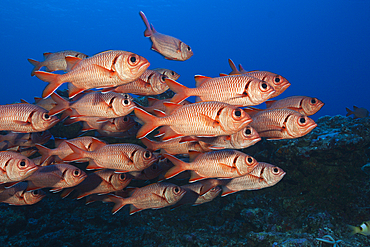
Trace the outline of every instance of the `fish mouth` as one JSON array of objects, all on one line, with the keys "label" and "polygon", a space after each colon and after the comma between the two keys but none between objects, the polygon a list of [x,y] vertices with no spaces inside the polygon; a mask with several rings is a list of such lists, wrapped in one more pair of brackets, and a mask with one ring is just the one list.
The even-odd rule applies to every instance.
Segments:
[{"label": "fish mouth", "polygon": [[27,171],[24,175],[27,177],[28,177],[38,170],[39,168],[40,167],[36,166],[32,168]]}]

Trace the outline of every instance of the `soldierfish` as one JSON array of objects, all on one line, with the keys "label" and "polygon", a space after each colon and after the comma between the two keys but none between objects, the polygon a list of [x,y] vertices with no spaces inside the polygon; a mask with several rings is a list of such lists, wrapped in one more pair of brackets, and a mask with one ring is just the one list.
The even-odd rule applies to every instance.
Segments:
[{"label": "soldierfish", "polygon": [[162,74],[167,76],[169,78],[173,80],[177,80],[180,76],[179,74],[174,71],[168,69],[162,68],[154,68],[156,69],[151,69],[158,72]]},{"label": "soldierfish", "polygon": [[163,103],[167,108],[165,116],[161,117],[156,117],[139,108],[134,109],[135,115],[145,123],[139,131],[138,130],[137,138],[141,139],[156,128],[165,125],[171,128],[166,128],[165,134],[162,138],[163,141],[182,136],[215,136],[232,134],[243,128],[251,122],[251,118],[241,109],[225,103],[219,102],[203,102],[187,105],[181,105],[168,102]]},{"label": "soldierfish", "polygon": [[[148,97],[147,100],[148,102],[148,106],[143,106],[136,103],[137,107],[139,107],[152,114],[156,114],[156,112],[155,110],[165,111],[165,106],[162,104],[165,102],[169,102],[171,101],[170,97],[169,99],[159,99],[151,97]],[[185,100],[180,103],[182,105],[187,105],[192,103],[186,100]]]},{"label": "soldierfish", "polygon": [[8,134],[4,135],[0,135],[0,142],[5,141],[9,142],[8,148],[16,146],[26,147],[30,147],[35,146],[36,143],[40,144],[44,144],[45,143],[50,139],[52,135],[48,131],[44,131],[45,132],[20,133],[10,132]]},{"label": "soldierfish", "polygon": [[54,126],[59,120],[56,116],[50,116],[46,110],[38,106],[30,104],[24,103],[18,103],[16,104],[4,105],[0,105],[0,130],[5,130],[24,133],[35,132],[39,132],[44,131]]},{"label": "soldierfish", "polygon": [[259,112],[252,116],[253,121],[251,125],[258,133],[261,137],[265,137],[269,140],[280,139],[288,139],[297,138],[305,135],[315,128],[317,125],[312,119],[296,111],[288,109],[272,109]]},{"label": "soldierfish", "polygon": [[43,198],[44,198],[46,194],[42,190],[26,191],[27,186],[27,182],[21,182],[7,189],[3,190],[0,194],[0,202],[9,204],[10,205],[32,205],[38,202]]},{"label": "soldierfish", "polygon": [[86,169],[88,170],[95,169],[102,169],[104,168],[113,169],[119,172],[139,171],[144,169],[148,167],[157,160],[157,157],[151,152],[145,149],[138,145],[134,144],[108,144],[101,147],[93,151],[87,151],[86,149],[82,149],[71,143],[67,141],[66,142],[73,151],[73,153],[62,159],[65,161],[77,161],[83,159],[89,159],[89,164]]},{"label": "soldierfish", "polygon": [[171,102],[179,103],[190,96],[198,96],[200,101],[217,101],[239,106],[252,106],[260,104],[271,98],[271,95],[276,91],[266,82],[251,76],[245,75],[233,75],[213,78],[204,76],[197,75],[195,76],[196,84],[196,88],[188,88],[173,80],[169,79],[165,80],[170,89],[176,93]]},{"label": "soldierfish", "polygon": [[316,98],[304,96],[293,96],[278,100],[274,100],[266,101],[265,104],[266,102],[267,109],[285,109],[283,108],[294,110],[298,112],[307,116],[310,116],[314,114],[320,110],[324,104],[323,102]]},{"label": "soldierfish", "polygon": [[118,86],[110,91],[120,93],[129,93],[137,95],[156,95],[160,94],[164,92],[169,88],[167,84],[165,82],[166,76],[156,71],[152,70],[146,70],[139,78],[129,83],[122,85]]},{"label": "soldierfish", "polygon": [[38,168],[34,163],[34,162],[21,154],[9,151],[0,151],[0,183],[16,182],[24,179],[28,177],[34,173]]},{"label": "soldierfish", "polygon": [[154,29],[153,25],[150,25],[144,13],[140,10],[140,15],[146,26],[146,29],[144,33],[144,37],[150,37],[152,44],[152,49],[163,55],[166,59],[184,61],[190,58],[194,54],[190,47],[177,38],[159,33]]},{"label": "soldierfish", "polygon": [[49,115],[54,115],[71,108],[72,112],[70,115],[75,116],[87,116],[107,118],[114,118],[123,116],[127,115],[132,112],[135,106],[135,103],[121,94],[112,92],[105,93],[97,92],[91,92],[84,95],[77,100],[72,102],[64,99],[60,96],[54,92],[51,96],[56,103],[56,106],[49,111]]},{"label": "soldierfish", "polygon": [[65,57],[70,71],[64,74],[55,74],[47,72],[37,71],[34,73],[38,78],[49,83],[44,90],[42,95],[43,99],[49,96],[61,85],[66,82],[69,82],[69,96],[70,98],[87,89],[113,87],[127,83],[128,83],[136,79],[149,67],[150,63],[144,58],[131,52],[116,50],[112,50],[103,52],[82,60],[75,57]]},{"label": "soldierfish", "polygon": [[229,194],[244,190],[256,190],[272,186],[279,182],[283,178],[286,173],[280,168],[267,163],[259,162],[257,166],[253,169],[251,173],[246,175],[235,178],[229,181],[225,181],[225,183],[222,187],[222,196],[225,196]]},{"label": "soldierfish", "polygon": [[154,208],[152,209],[157,209],[173,205],[183,197],[186,191],[179,186],[173,184],[161,182],[162,183],[154,183],[140,188],[136,188],[132,193],[130,197],[124,198],[116,196],[109,196],[115,204],[112,211],[114,214],[124,206],[130,203],[130,215],[145,209]]},{"label": "soldierfish", "polygon": [[221,150],[219,151],[214,151],[205,153],[189,152],[190,159],[191,163],[187,163],[169,154],[163,154],[163,156],[170,160],[175,165],[165,175],[166,180],[167,179],[171,178],[184,171],[190,170],[192,174],[189,182],[192,182],[208,178],[235,178],[250,173],[258,163],[253,157],[242,152],[234,150]]},{"label": "soldierfish", "polygon": [[84,54],[79,52],[68,50],[64,51],[62,51],[53,53],[47,52],[43,54],[45,60],[41,62],[32,59],[28,59],[28,60],[34,67],[31,73],[31,76],[34,76],[34,72],[40,70],[43,66],[47,67],[46,71],[51,72],[59,70],[67,70],[67,64],[65,59],[67,56],[71,56],[83,59],[87,57],[88,56]]},{"label": "soldierfish", "polygon": [[210,149],[203,149],[196,139],[195,141],[182,141],[182,138],[177,138],[166,141],[162,141],[158,142],[145,138],[141,139],[141,140],[148,150],[155,151],[159,149],[161,149],[161,153],[166,153],[174,155],[179,154],[188,154],[190,150],[191,151],[195,151],[202,152],[210,151]]},{"label": "soldierfish", "polygon": [[135,180],[150,180],[155,178],[165,171],[166,171],[171,167],[174,165],[167,159],[163,159],[158,162],[153,164],[147,168],[141,171],[132,172],[128,173],[133,176]]},{"label": "soldierfish", "polygon": [[73,199],[80,199],[86,196],[93,194],[105,194],[116,191],[124,189],[132,180],[132,176],[126,173],[117,173],[113,170],[107,169],[92,172],[80,183],[77,186],[66,189],[61,193],[63,198],[71,194]]},{"label": "soldierfish", "polygon": [[44,188],[51,188],[51,191],[56,192],[60,191],[64,188],[72,187],[82,182],[87,176],[85,172],[78,168],[74,166],[67,164],[62,163],[58,164],[38,167],[40,168],[25,180],[29,181],[28,182],[27,191],[29,191]]}]

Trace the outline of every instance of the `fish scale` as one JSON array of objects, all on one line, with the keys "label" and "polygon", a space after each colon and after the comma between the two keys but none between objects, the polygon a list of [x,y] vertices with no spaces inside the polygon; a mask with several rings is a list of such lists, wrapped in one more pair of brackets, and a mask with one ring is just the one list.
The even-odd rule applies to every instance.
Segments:
[{"label": "fish scale", "polygon": [[[309,116],[314,114],[319,110],[320,110],[324,103],[316,98],[309,97],[303,96],[292,96],[280,100],[274,101],[270,101],[266,102],[268,109],[279,109],[286,108],[291,109],[297,111],[302,114]],[[311,103],[313,99],[314,103]]]}]

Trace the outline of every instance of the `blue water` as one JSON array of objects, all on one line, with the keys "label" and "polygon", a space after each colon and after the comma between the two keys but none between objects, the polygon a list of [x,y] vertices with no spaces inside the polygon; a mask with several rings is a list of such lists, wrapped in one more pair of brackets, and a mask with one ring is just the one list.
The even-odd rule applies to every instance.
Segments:
[{"label": "blue water", "polygon": [[[369,90],[370,66],[370,0],[302,1],[203,1],[141,1],[58,1],[16,1],[2,0],[0,6],[0,60],[2,93],[0,99],[0,104],[14,103],[22,99],[33,102],[33,96],[40,96],[47,83],[29,75],[33,66],[26,59],[31,58],[42,61],[44,52],[53,52],[70,49],[92,55],[105,50],[114,49],[132,51],[147,58],[151,64],[150,68],[162,67],[172,69],[180,74],[179,82],[190,87],[195,87],[193,76],[197,74],[215,77],[221,72],[231,72],[227,59],[231,58],[237,64],[241,63],[246,70],[266,70],[280,74],[288,79],[292,84],[279,98],[295,95],[316,96],[326,104],[314,117],[329,115],[346,114],[345,108],[354,105],[370,109]],[[162,33],[177,37],[192,47],[195,56],[184,62],[169,61],[150,49],[151,43],[143,34],[145,27],[139,15],[139,11],[143,11],[157,30]]]}]

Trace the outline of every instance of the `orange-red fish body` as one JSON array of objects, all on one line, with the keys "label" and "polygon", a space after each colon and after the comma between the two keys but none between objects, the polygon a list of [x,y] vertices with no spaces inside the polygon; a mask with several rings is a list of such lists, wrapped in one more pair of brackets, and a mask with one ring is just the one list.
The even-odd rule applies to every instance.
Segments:
[{"label": "orange-red fish body", "polygon": [[141,171],[131,172],[129,173],[137,180],[151,180],[158,177],[161,174],[169,169],[169,168],[173,166],[172,163],[167,160],[169,159],[165,159],[153,164],[147,168]]},{"label": "orange-red fish body", "polygon": [[114,118],[123,116],[127,115],[132,112],[135,106],[135,103],[124,95],[118,93],[112,92],[103,93],[99,92],[92,92],[84,95],[76,101],[69,102],[58,95],[53,93],[51,97],[58,103],[54,108],[50,110],[49,114],[54,115],[68,109],[72,109],[72,116],[87,116],[107,118]]},{"label": "orange-red fish body", "polygon": [[241,109],[225,103],[219,102],[203,102],[187,105],[182,105],[166,102],[164,103],[167,108],[166,113],[169,115],[162,117],[156,117],[138,108],[135,109],[135,115],[145,123],[138,133],[137,138],[142,138],[156,128],[165,125],[170,126],[170,129],[165,134],[162,139],[163,141],[182,136],[215,136],[232,134],[243,128],[251,122],[251,118]]},{"label": "orange-red fish body", "polygon": [[16,182],[25,179],[34,173],[38,168],[33,161],[22,155],[18,153],[9,151],[0,151],[0,183]]},{"label": "orange-red fish body", "polygon": [[80,148],[72,144],[67,141],[67,145],[75,152],[62,159],[65,161],[74,161],[79,160],[82,158],[87,158],[90,160],[87,169],[101,169],[105,168],[109,169],[113,169],[119,172],[140,171],[148,167],[157,160],[157,157],[149,151],[136,144],[108,144],[103,146],[96,150],[92,151],[87,151]]},{"label": "orange-red fish body", "polygon": [[[152,114],[156,114],[156,112],[155,110],[163,111],[164,113],[165,109],[164,102],[169,102],[172,100],[170,99],[158,99],[150,97],[147,98],[148,102],[148,106],[142,106],[138,104],[136,104],[137,106]],[[186,100],[185,100],[180,103],[182,105],[187,105],[192,103]]]},{"label": "orange-red fish body", "polygon": [[203,149],[200,144],[196,141],[183,141],[179,138],[172,139],[168,141],[164,141],[158,142],[150,140],[146,138],[141,139],[141,140],[148,150],[155,151],[159,149],[161,149],[162,154],[163,152],[174,155],[179,154],[188,154],[190,150],[191,151],[203,152],[210,151],[210,149]]},{"label": "orange-red fish body", "polygon": [[73,191],[72,198],[76,199],[80,199],[86,196],[93,194],[105,194],[124,189],[131,181],[133,177],[126,173],[117,173],[116,174],[114,170],[106,169],[103,170],[99,170],[89,174],[83,181],[76,186],[68,189],[62,192],[62,196],[64,197],[68,195]]},{"label": "orange-red fish body", "polygon": [[197,83],[196,88],[188,88],[170,79],[166,79],[167,84],[176,94],[171,100],[171,102],[178,103],[190,96],[198,96],[200,101],[217,101],[239,106],[252,106],[260,104],[268,100],[275,91],[269,83],[248,75],[232,75],[212,78],[203,76],[196,75],[195,79]]},{"label": "orange-red fish body", "polygon": [[314,114],[320,110],[324,104],[323,102],[316,98],[309,97],[305,96],[292,96],[280,100],[274,101],[276,100],[267,101],[266,103],[267,109],[285,109],[283,108],[294,110],[298,112],[307,116],[310,116]]},{"label": "orange-red fish body", "polygon": [[52,53],[48,52],[43,54],[45,60],[41,62],[32,59],[28,59],[28,60],[31,64],[35,66],[31,72],[31,76],[34,76],[34,72],[39,70],[43,67],[45,66],[47,68],[46,71],[51,72],[61,70],[67,70],[67,63],[65,59],[68,56],[76,57],[79,58],[84,59],[88,56],[84,54],[79,52],[68,50],[64,51],[63,51]]},{"label": "orange-red fish body", "polygon": [[35,132],[39,132],[44,131],[54,126],[59,120],[56,116],[50,116],[46,110],[38,106],[30,104],[22,103],[17,103],[19,104],[0,105],[0,130],[5,130],[24,133]]},{"label": "orange-red fish body", "polygon": [[[177,203],[172,207],[177,207],[186,204],[198,205],[212,201],[214,198],[218,196],[222,190],[219,186],[217,186],[219,180],[213,179],[206,179],[208,180],[204,180],[197,182],[180,186],[187,191],[184,197]],[[210,182],[210,181],[216,181],[211,183]]]},{"label": "orange-red fish body", "polygon": [[109,51],[103,52],[83,60],[73,57],[66,57],[67,63],[71,65],[71,70],[65,74],[54,74],[46,72],[36,71],[35,74],[38,78],[49,83],[45,89],[42,96],[44,98],[49,96],[62,84],[69,81],[69,96],[70,98],[87,89],[113,87],[134,81],[136,79],[149,67],[150,63],[144,58],[131,52],[116,50],[111,50]]},{"label": "orange-red fish body", "polygon": [[8,134],[4,135],[0,135],[0,141],[6,141],[9,143],[8,144],[7,148],[16,147],[14,146],[27,147],[31,147],[35,146],[36,142],[38,144],[43,144],[47,142],[51,137],[52,136],[49,131],[45,131],[43,132],[22,133],[9,132]]},{"label": "orange-red fish body", "polygon": [[166,76],[156,71],[152,70],[146,70],[139,78],[134,81],[131,82],[123,85],[121,85],[113,89],[112,91],[118,93],[131,93],[136,95],[140,95],[144,96],[149,95],[156,95],[160,94],[164,92],[169,88],[167,84],[165,82]]},{"label": "orange-red fish body", "polygon": [[286,173],[280,168],[267,163],[259,162],[257,166],[253,170],[251,173],[237,178],[234,178],[221,187],[223,191],[222,196],[225,196],[229,194],[244,190],[256,190],[272,186],[279,182],[283,178]]},{"label": "orange-red fish body", "polygon": [[61,190],[64,188],[72,187],[77,185],[83,181],[87,176],[85,172],[78,168],[74,166],[67,164],[62,163],[46,166],[42,166],[35,172],[27,178],[28,184],[27,191],[44,188],[52,188],[51,192],[52,191],[56,192]]},{"label": "orange-red fish body", "polygon": [[199,180],[207,178],[232,178],[242,176],[251,172],[258,163],[254,158],[242,152],[234,150],[222,150],[218,151],[214,151],[205,153],[198,154],[193,159],[191,151],[190,157],[194,161],[187,163],[173,156],[168,154],[164,154],[164,157],[168,158],[175,166],[168,171],[165,176],[166,179],[173,177],[183,171],[188,170],[192,170],[192,175],[189,182],[193,182]]},{"label": "orange-red fish body", "polygon": [[183,197],[186,191],[179,186],[173,184],[161,182],[162,183],[155,183],[148,185],[144,187],[138,188],[132,193],[130,197],[126,198],[116,197],[115,200],[115,205],[113,209],[113,213],[115,213],[125,205],[131,204],[130,209],[130,215],[131,215],[142,210],[151,208],[153,209],[157,209],[173,205]]},{"label": "orange-red fish body", "polygon": [[[39,150],[39,152],[42,156],[41,160],[41,164],[45,162],[49,157],[53,156],[57,156],[61,159],[62,159],[69,155],[73,153],[73,151],[68,145],[66,142],[67,140],[61,140],[62,141],[58,144],[56,149],[50,149],[38,144],[36,146]],[[68,142],[72,143],[78,147],[83,149],[85,150],[92,151],[97,149],[105,145],[105,142],[102,141],[94,137],[89,136],[85,136],[83,137],[79,137],[72,139],[68,140],[68,141]],[[86,160],[81,160],[81,162],[88,161],[88,159],[84,159]]]},{"label": "orange-red fish body", "polygon": [[265,110],[257,113],[252,117],[253,121],[251,125],[258,133],[261,137],[265,137],[269,140],[278,139],[291,139],[300,137],[305,135],[318,125],[310,118],[300,113],[293,110],[287,109],[273,109],[271,110]]},{"label": "orange-red fish body", "polygon": [[158,72],[162,74],[167,76],[169,78],[173,80],[177,80],[180,76],[179,74],[174,71],[168,69],[162,68],[157,68],[153,69],[153,70]]},{"label": "orange-red fish body", "polygon": [[27,205],[32,205],[38,202],[47,195],[41,190],[27,191],[26,190],[27,186],[27,182],[21,182],[7,189],[3,190],[0,194],[0,202],[6,203],[12,205],[20,205],[18,206]]},{"label": "orange-red fish body", "polygon": [[43,108],[48,111],[50,111],[54,106],[55,108],[56,103],[51,97],[43,99],[43,98],[38,97],[34,97],[35,101],[35,103],[34,104]]},{"label": "orange-red fish body", "polygon": [[153,25],[150,25],[146,17],[142,11],[140,11],[140,15],[146,25],[146,29],[144,33],[144,37],[150,37],[152,44],[152,50],[156,51],[162,55],[167,59],[172,60],[184,61],[190,58],[194,54],[190,47],[177,38],[159,33],[154,29]]}]

